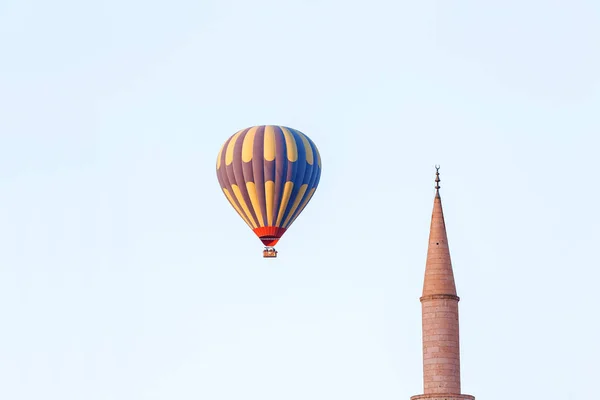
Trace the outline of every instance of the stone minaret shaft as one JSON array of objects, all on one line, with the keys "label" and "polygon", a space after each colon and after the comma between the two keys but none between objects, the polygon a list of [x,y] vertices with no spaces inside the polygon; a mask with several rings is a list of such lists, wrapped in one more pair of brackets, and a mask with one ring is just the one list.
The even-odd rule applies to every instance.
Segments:
[{"label": "stone minaret shaft", "polygon": [[447,236],[439,188],[439,167],[436,167],[436,192],[434,200],[422,297],[420,299],[422,307],[423,366],[424,388],[424,394],[411,397],[411,400],[427,399],[434,400],[474,400],[473,396],[461,394],[458,303],[460,299],[457,295],[450,256]]}]

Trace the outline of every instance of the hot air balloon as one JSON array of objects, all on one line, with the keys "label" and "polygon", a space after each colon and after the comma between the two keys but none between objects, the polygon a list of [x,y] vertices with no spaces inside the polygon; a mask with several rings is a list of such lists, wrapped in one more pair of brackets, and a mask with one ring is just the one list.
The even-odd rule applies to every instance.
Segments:
[{"label": "hot air balloon", "polygon": [[239,131],[230,137],[221,148],[218,155],[216,166],[218,181],[228,201],[265,246],[263,253],[264,258],[272,258],[278,255],[274,247],[307,205],[314,194],[319,183],[321,171],[321,161],[319,153],[313,141],[300,131],[288,127],[271,125],[249,127]]}]

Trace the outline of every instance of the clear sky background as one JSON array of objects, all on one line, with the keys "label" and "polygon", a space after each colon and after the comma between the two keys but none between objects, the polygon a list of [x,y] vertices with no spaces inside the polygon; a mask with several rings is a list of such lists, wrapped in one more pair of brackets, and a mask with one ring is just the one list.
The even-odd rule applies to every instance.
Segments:
[{"label": "clear sky background", "polygon": [[[360,399],[401,400],[422,392],[420,297],[434,192],[434,164],[441,164],[442,196],[460,302],[463,392],[485,400],[524,399],[564,400],[597,397],[600,325],[598,296],[600,223],[596,205],[600,192],[600,3],[596,1],[240,1],[51,1],[1,0],[0,11],[0,398],[8,400],[233,400]],[[314,198],[278,246],[279,259],[263,260],[262,245],[227,202],[216,181],[215,160],[221,144],[239,129],[258,124],[283,124],[305,132],[320,149],[324,169]]]}]

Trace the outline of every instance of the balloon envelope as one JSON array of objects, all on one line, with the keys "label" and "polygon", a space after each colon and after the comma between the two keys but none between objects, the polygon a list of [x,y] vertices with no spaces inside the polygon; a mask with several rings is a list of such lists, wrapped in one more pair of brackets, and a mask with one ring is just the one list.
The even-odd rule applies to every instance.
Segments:
[{"label": "balloon envelope", "polygon": [[216,168],[218,180],[227,199],[240,216],[261,240],[265,246],[274,246],[303,210],[311,199],[319,183],[321,171],[321,159],[317,148],[312,140],[300,131],[282,126],[267,125],[247,128],[237,132],[226,141],[219,152]]}]

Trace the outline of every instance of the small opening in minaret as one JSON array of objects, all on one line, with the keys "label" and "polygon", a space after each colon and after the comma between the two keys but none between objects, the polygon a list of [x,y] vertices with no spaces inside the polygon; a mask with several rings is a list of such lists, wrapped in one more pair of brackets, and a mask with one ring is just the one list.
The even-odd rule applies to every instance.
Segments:
[{"label": "small opening in minaret", "polygon": [[439,242],[436,242],[436,245],[439,245]]}]

